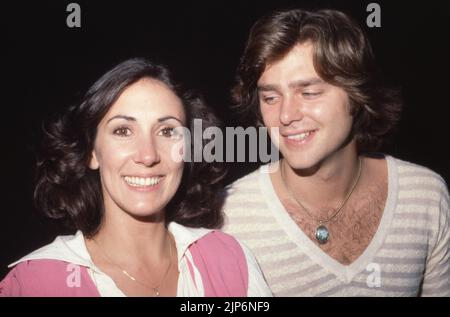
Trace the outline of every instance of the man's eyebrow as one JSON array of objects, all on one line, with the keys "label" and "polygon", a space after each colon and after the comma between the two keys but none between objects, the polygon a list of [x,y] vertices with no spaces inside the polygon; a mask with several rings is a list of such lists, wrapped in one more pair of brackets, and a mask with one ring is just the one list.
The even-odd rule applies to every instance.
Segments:
[{"label": "man's eyebrow", "polygon": [[320,78],[309,78],[311,79],[307,79],[297,80],[292,82],[288,84],[289,88],[293,88],[304,87],[310,86],[316,84],[322,84],[326,82]]},{"label": "man's eyebrow", "polygon": [[[311,78],[309,79],[296,80],[288,84],[288,87],[291,88],[305,87],[310,86],[316,84],[322,84],[326,82],[321,79],[322,78]],[[270,84],[260,84],[256,87],[258,91],[276,91],[280,89],[278,85]]]},{"label": "man's eyebrow", "polygon": [[165,116],[163,117],[158,119],[158,122],[163,122],[168,120],[173,119],[179,122],[183,125],[184,123],[179,119],[173,116]]},{"label": "man's eyebrow", "polygon": [[122,115],[117,115],[107,120],[109,121],[105,122],[108,123],[113,120],[116,119],[123,119],[129,121],[137,121],[136,118],[130,116]]},{"label": "man's eyebrow", "polygon": [[279,89],[277,85],[267,84],[258,84],[257,86],[257,90],[260,91],[275,91]]}]

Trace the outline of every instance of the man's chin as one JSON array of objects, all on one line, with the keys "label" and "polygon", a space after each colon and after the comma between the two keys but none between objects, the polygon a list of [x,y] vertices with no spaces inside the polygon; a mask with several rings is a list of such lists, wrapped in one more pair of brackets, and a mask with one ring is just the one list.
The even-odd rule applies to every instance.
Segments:
[{"label": "man's chin", "polygon": [[284,158],[284,164],[288,165],[290,169],[294,170],[297,174],[306,176],[314,174],[317,170],[319,166],[318,162],[319,161],[311,158],[300,159],[297,157],[292,159]]}]

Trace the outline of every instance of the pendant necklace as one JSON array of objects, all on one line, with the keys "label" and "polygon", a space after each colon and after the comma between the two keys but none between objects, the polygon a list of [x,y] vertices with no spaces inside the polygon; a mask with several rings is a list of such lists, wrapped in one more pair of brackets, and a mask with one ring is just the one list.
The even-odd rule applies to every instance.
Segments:
[{"label": "pendant necklace", "polygon": [[340,212],[354,191],[359,181],[361,174],[362,166],[362,162],[359,156],[359,163],[358,172],[352,187],[346,197],[341,204],[333,214],[329,217],[325,219],[319,219],[313,216],[309,211],[300,201],[295,198],[295,196],[285,182],[282,173],[281,169],[281,178],[284,185],[290,195],[294,200],[306,213],[309,217],[319,224],[315,231],[315,238],[319,244],[324,244],[328,242],[330,237],[330,233],[328,227],[325,225],[336,217]]},{"label": "pendant necklace", "polygon": [[131,280],[147,288],[152,290],[154,294],[154,298],[160,296],[160,288],[163,284],[170,270],[172,263],[172,244],[170,240],[170,235],[169,237],[169,255],[170,253],[169,263],[167,268],[159,284],[155,286],[151,286],[135,278],[134,276],[129,273],[119,265],[112,261],[109,255],[103,250],[99,244],[95,239],[90,239],[98,246],[102,253],[107,259],[110,263],[119,268],[121,272]]}]

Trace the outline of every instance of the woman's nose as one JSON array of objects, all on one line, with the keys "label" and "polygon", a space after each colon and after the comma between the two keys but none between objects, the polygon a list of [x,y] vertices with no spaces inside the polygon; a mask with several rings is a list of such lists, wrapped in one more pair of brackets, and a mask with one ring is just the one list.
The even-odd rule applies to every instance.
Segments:
[{"label": "woman's nose", "polygon": [[152,166],[160,162],[160,158],[156,144],[151,137],[140,138],[142,139],[137,142],[137,147],[135,159],[136,163],[145,165],[146,166]]}]

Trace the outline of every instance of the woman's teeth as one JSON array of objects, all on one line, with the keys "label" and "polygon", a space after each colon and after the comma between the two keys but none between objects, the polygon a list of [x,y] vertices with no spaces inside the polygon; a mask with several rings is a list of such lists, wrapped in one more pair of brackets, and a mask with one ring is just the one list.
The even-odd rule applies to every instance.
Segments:
[{"label": "woman's teeth", "polygon": [[309,131],[304,133],[294,135],[290,135],[289,134],[288,139],[293,140],[298,140],[300,141],[306,139],[312,132],[313,134],[313,131]]},{"label": "woman's teeth", "polygon": [[138,186],[153,186],[159,183],[161,179],[161,177],[142,178],[138,177],[133,177],[125,176],[124,178],[125,180],[129,185],[137,187]]}]

